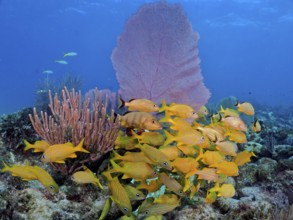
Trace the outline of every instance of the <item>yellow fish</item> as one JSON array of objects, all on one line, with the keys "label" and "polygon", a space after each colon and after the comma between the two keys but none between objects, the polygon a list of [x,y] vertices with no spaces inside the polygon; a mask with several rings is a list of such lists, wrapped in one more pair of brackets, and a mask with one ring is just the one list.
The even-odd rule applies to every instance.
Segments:
[{"label": "yellow fish", "polygon": [[207,149],[203,155],[198,158],[202,158],[202,162],[208,165],[210,165],[222,162],[223,160],[224,162],[224,156],[217,151],[208,151]]},{"label": "yellow fish", "polygon": [[215,187],[214,187],[210,189],[209,188],[209,192],[216,192],[218,193],[217,196],[226,198],[230,198],[234,196],[235,194],[235,189],[233,185],[231,184],[223,184],[220,186],[219,187],[219,182],[216,182],[216,183]]},{"label": "yellow fish", "polygon": [[54,193],[59,191],[59,187],[49,173],[43,169],[37,166],[21,165],[13,165],[10,167],[5,163],[3,161],[4,167],[1,171],[2,172],[11,172],[12,176],[17,176],[27,181],[32,180],[37,180],[47,189],[51,192]]},{"label": "yellow fish", "polygon": [[209,127],[203,127],[199,126],[201,127],[196,128],[208,137],[210,141],[214,142],[219,141],[221,141],[225,139],[224,135],[217,130],[214,129]]},{"label": "yellow fish", "polygon": [[221,120],[219,121],[223,122],[223,124],[229,128],[230,128],[241,131],[247,131],[247,127],[243,121],[244,120],[242,120],[238,117],[231,117],[233,116],[229,117],[221,118]]},{"label": "yellow fish", "polygon": [[237,143],[246,143],[247,141],[246,134],[244,132],[235,130],[233,129],[227,129],[226,133],[225,131],[225,136],[229,136],[227,137],[232,141],[236,142]]},{"label": "yellow fish", "polygon": [[121,103],[122,104],[118,107],[121,108],[125,106],[129,108],[127,109],[130,111],[150,112],[155,112],[159,111],[159,106],[154,103],[153,101],[146,99],[132,99],[128,101],[130,102],[125,102],[124,100],[120,98]]},{"label": "yellow fish", "polygon": [[118,136],[115,141],[115,149],[123,149],[130,150],[135,149],[137,144],[138,144],[138,140],[133,138],[132,136],[123,135],[123,132],[121,131],[119,131]]},{"label": "yellow fish", "polygon": [[98,220],[102,220],[105,219],[105,218],[109,211],[111,207],[112,202],[111,198],[110,198],[106,199],[106,200],[104,204],[102,212]]},{"label": "yellow fish", "polygon": [[178,131],[176,135],[172,135],[166,130],[164,130],[165,133],[167,138],[164,144],[164,145],[168,145],[173,142],[177,142],[177,146],[180,145],[186,145],[190,146],[197,145],[204,143],[204,137],[199,131],[192,129],[186,129],[188,130]]},{"label": "yellow fish", "polygon": [[144,145],[138,145],[139,149],[148,157],[156,164],[161,167],[164,168],[169,169],[167,170],[172,170],[172,168],[171,163],[166,155],[162,152],[156,148],[146,144],[142,144]]},{"label": "yellow fish", "polygon": [[171,128],[173,130],[180,131],[188,129],[192,129],[192,128],[191,124],[184,119],[183,118],[175,117],[176,118],[171,118],[167,121],[171,123],[170,129]]},{"label": "yellow fish", "polygon": [[163,173],[159,173],[159,181],[164,184],[167,188],[168,189],[173,192],[180,196],[183,196],[184,194],[183,189],[180,183],[179,182],[168,175],[166,173],[162,172]]},{"label": "yellow fish", "polygon": [[118,160],[119,160],[131,162],[144,162],[150,164],[154,164],[154,162],[150,159],[142,152],[126,152],[125,155],[122,156],[120,155],[115,151],[113,151],[114,155],[115,156],[111,159],[115,161]]},{"label": "yellow fish", "polygon": [[163,146],[158,149],[164,154],[166,155],[169,160],[173,160],[179,157],[182,157],[183,155],[183,153],[175,146]]},{"label": "yellow fish", "polygon": [[119,172],[124,174],[122,178],[123,179],[132,178],[136,180],[145,180],[149,178],[153,178],[157,176],[157,174],[150,165],[144,162],[125,162],[123,166],[124,167],[122,167],[117,164],[112,160],[110,160],[110,162],[113,168],[114,169],[110,170],[111,173],[115,172]]},{"label": "yellow fish", "polygon": [[126,191],[127,192],[129,197],[131,201],[140,200],[146,199],[145,198],[145,196],[141,191],[134,187],[130,185],[125,185],[124,187]]},{"label": "yellow fish", "polygon": [[52,193],[56,193],[59,192],[59,188],[57,184],[49,173],[43,169],[37,166],[30,166],[29,168],[33,174],[34,173],[36,175],[37,179],[46,189]]},{"label": "yellow fish", "polygon": [[251,128],[253,131],[257,133],[261,131],[261,126],[258,120],[256,119],[252,125]]},{"label": "yellow fish", "polygon": [[224,114],[224,117],[228,117],[230,116],[235,117],[239,117],[239,113],[238,111],[234,109],[228,108],[224,109],[221,105],[220,110],[219,112]]},{"label": "yellow fish", "polygon": [[165,204],[163,203],[170,204],[177,204],[179,199],[177,195],[173,194],[165,194],[161,195],[157,198],[154,199],[154,203]]},{"label": "yellow fish", "polygon": [[254,115],[255,112],[253,107],[251,103],[247,102],[239,103],[238,100],[235,106],[239,109],[238,110],[239,112],[243,112],[245,114],[250,116]]},{"label": "yellow fish", "polygon": [[183,154],[188,156],[195,157],[198,152],[196,148],[197,147],[185,145],[178,145],[177,147],[179,150],[183,152]]},{"label": "yellow fish", "polygon": [[65,163],[65,159],[70,158],[75,158],[78,156],[74,153],[77,152],[79,152],[90,153],[90,152],[84,149],[83,146],[84,139],[82,139],[79,144],[75,147],[73,147],[71,143],[60,144],[56,144],[51,146],[47,148],[41,158],[42,162],[46,162]]},{"label": "yellow fish", "polygon": [[199,165],[195,158],[188,157],[186,158],[177,158],[172,162],[172,166],[175,168],[171,171],[173,172],[177,172],[178,171],[184,174],[185,174],[185,178],[189,177],[194,175],[197,170],[197,169],[199,166]]},{"label": "yellow fish", "polygon": [[215,192],[209,192],[208,190],[207,195],[205,199],[205,202],[211,204],[215,202],[217,198],[217,193]]},{"label": "yellow fish", "polygon": [[217,163],[213,165],[210,165],[210,167],[216,167],[217,169],[217,173],[219,174],[223,174],[227,176],[238,176],[238,172],[239,172],[237,164],[234,162],[222,161],[224,162]]},{"label": "yellow fish", "polygon": [[133,137],[137,139],[139,143],[143,144],[147,144],[152,146],[156,146],[157,147],[163,145],[165,141],[165,138],[161,133],[157,132],[143,132],[139,135],[134,132],[132,132]]},{"label": "yellow fish", "polygon": [[241,166],[251,161],[251,156],[256,156],[253,152],[243,151],[239,153],[238,153],[236,157],[234,158],[234,162],[237,166]]},{"label": "yellow fish", "polygon": [[129,197],[124,187],[122,186],[117,177],[113,178],[112,178],[111,174],[108,171],[103,173],[103,174],[108,180],[108,186],[111,192],[111,199],[116,203],[119,208],[125,215],[130,216],[131,216],[132,210],[132,208]]},{"label": "yellow fish", "polygon": [[103,187],[100,182],[98,178],[96,176],[91,170],[86,167],[84,171],[79,171],[74,173],[71,178],[74,182],[81,184],[83,184],[90,183],[100,187],[102,190],[103,188]]},{"label": "yellow fish", "polygon": [[178,200],[177,203],[172,204],[164,203],[155,203],[147,208],[144,212],[145,215],[149,216],[153,216],[162,215],[166,213],[171,211],[180,205],[180,200]]},{"label": "yellow fish", "polygon": [[24,151],[26,151],[30,149],[34,149],[33,152],[44,152],[50,145],[47,141],[43,140],[37,141],[33,144],[29,143],[28,141],[24,140],[24,142],[25,146]]},{"label": "yellow fish", "polygon": [[199,117],[198,116],[194,109],[191,106],[184,104],[171,103],[168,107],[164,99],[162,101],[162,105],[159,111],[160,112],[166,111],[165,112],[165,117],[159,121],[165,122],[169,122],[168,121],[171,116],[175,116],[183,118],[191,118],[195,119]]},{"label": "yellow fish", "polygon": [[202,105],[198,112],[200,114],[206,115],[205,116],[209,114],[209,112],[206,106],[203,105],[203,107]]},{"label": "yellow fish", "polygon": [[148,184],[144,181],[140,183],[137,187],[137,189],[144,189],[148,191],[148,193],[154,192],[158,190],[159,189],[161,185],[158,180],[159,179],[154,179],[156,180],[152,180],[148,181]]},{"label": "yellow fish", "polygon": [[238,145],[237,147],[236,143],[229,141],[223,141],[221,142],[216,142],[216,149],[226,155],[232,156],[236,156],[238,149]]},{"label": "yellow fish", "polygon": [[121,124],[121,126],[128,128],[134,128],[146,130],[158,130],[162,129],[162,127],[155,117],[149,113],[143,112],[130,112],[126,114],[118,117]]},{"label": "yellow fish", "polygon": [[13,165],[10,167],[3,161],[2,161],[4,166],[5,167],[1,169],[1,172],[11,172],[11,175],[14,176],[20,177],[23,180],[27,181],[32,180],[36,180],[37,178],[37,176],[31,171],[30,166],[26,164],[27,165]]},{"label": "yellow fish", "polygon": [[194,173],[198,175],[198,179],[203,179],[209,181],[214,181],[218,180],[218,174],[216,173],[216,169],[210,168],[204,168],[201,170],[199,170]]}]

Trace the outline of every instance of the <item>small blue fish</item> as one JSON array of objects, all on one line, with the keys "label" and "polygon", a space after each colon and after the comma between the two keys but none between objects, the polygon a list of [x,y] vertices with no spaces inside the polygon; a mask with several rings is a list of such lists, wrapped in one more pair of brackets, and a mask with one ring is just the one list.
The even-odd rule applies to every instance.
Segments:
[{"label": "small blue fish", "polygon": [[53,71],[51,70],[45,70],[41,73],[48,74],[53,74]]},{"label": "small blue fish", "polygon": [[65,53],[63,57],[72,56],[76,56],[78,54],[75,52],[67,52],[69,53]]},{"label": "small blue fish", "polygon": [[68,62],[64,60],[55,60],[56,63],[63,64],[63,65],[68,64]]}]

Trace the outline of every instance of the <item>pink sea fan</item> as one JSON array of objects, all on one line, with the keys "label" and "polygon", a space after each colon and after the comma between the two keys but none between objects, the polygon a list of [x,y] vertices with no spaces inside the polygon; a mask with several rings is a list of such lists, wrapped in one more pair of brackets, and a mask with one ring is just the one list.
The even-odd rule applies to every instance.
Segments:
[{"label": "pink sea fan", "polygon": [[112,54],[112,61],[120,87],[119,92],[123,99],[140,98],[145,98],[150,99],[159,104],[163,97],[167,103],[173,102],[189,104],[197,109],[208,101],[210,93],[203,83],[203,78],[200,70],[197,43],[200,36],[192,30],[192,26],[180,5],[169,4],[165,2],[154,3],[148,4],[141,7],[138,12],[128,19],[125,26],[125,30],[118,39],[117,45]]}]

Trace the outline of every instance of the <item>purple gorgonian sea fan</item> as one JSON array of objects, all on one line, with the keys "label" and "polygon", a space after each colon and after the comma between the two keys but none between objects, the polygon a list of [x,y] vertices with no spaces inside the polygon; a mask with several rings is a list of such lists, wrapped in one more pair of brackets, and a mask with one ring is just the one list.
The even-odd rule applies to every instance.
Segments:
[{"label": "purple gorgonian sea fan", "polygon": [[176,4],[169,4],[166,2],[144,4],[135,14],[128,19],[125,25],[125,30],[117,40],[117,45],[112,54],[112,61],[120,87],[119,92],[123,99],[142,98],[150,99],[159,104],[163,98],[169,103],[174,102],[188,104],[192,106],[197,110],[208,101],[210,94],[209,90],[204,85],[200,67],[200,60],[198,56],[198,49],[197,45],[199,37],[198,33],[192,30],[192,26],[181,6]]}]

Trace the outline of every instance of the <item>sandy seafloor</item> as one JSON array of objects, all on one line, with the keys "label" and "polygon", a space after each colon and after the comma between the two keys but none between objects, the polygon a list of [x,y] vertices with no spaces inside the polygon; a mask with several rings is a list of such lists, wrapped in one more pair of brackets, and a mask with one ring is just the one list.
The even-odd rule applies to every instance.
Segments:
[{"label": "sandy seafloor", "polygon": [[[164,219],[246,219],[293,219],[293,114],[290,109],[272,108],[260,106],[256,111],[256,116],[262,124],[262,130],[259,134],[248,132],[248,143],[244,144],[241,148],[252,146],[257,157],[251,162],[241,167],[239,176],[229,180],[235,184],[236,194],[233,198],[226,199],[220,198],[212,205],[204,203],[205,192],[201,189],[192,200],[186,199],[181,199],[181,206],[169,213],[164,215]],[[0,173],[0,220],[11,219],[17,220],[24,219],[98,219],[108,191],[105,181],[103,184],[107,189],[103,192],[91,185],[76,185],[69,179],[60,179],[49,165],[42,164],[39,159],[40,155],[29,153],[23,154],[21,145],[17,149],[2,142],[0,146],[0,161],[5,161],[9,164],[17,163],[26,160],[33,161],[33,165],[40,165],[51,173],[60,187],[59,193],[54,195],[49,194],[37,181],[25,182],[7,173]],[[123,214],[113,205],[106,219],[117,219]],[[1,138],[20,133],[15,127],[7,133],[3,133],[3,119],[2,122]],[[13,138],[18,139],[17,135]]]}]

